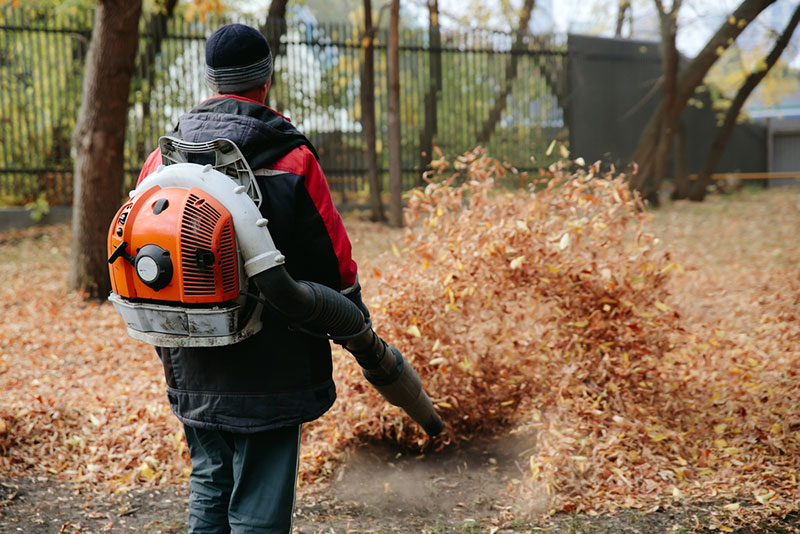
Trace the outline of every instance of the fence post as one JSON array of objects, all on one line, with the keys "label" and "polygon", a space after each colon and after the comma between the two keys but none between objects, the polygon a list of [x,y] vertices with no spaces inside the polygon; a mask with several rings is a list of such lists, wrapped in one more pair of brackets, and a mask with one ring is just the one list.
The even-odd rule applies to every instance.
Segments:
[{"label": "fence post", "polygon": [[400,112],[399,67],[399,0],[392,0],[391,7],[391,13],[387,54],[388,72],[388,84],[389,88],[388,97],[389,170],[390,178],[390,224],[397,227],[403,226],[402,207],[402,185],[401,137],[399,116]]},{"label": "fence post", "polygon": [[375,30],[372,23],[371,0],[363,0],[365,23],[364,37],[362,41],[363,59],[363,65],[361,71],[360,95],[361,99],[361,119],[363,130],[367,176],[370,192],[370,198],[371,220],[375,222],[386,222],[381,196],[382,188],[378,175],[377,158],[376,135],[375,101],[374,42]]},{"label": "fence post", "polygon": [[[423,128],[420,138],[420,167],[423,174],[427,170],[432,160],[432,155],[434,138],[437,132],[438,120],[438,99],[442,83],[441,52],[441,34],[438,22],[439,9],[437,0],[428,0],[429,16],[429,46],[428,50],[429,62],[429,86],[425,94],[424,106],[425,112],[425,119]],[[422,182],[422,174],[419,181]]]}]

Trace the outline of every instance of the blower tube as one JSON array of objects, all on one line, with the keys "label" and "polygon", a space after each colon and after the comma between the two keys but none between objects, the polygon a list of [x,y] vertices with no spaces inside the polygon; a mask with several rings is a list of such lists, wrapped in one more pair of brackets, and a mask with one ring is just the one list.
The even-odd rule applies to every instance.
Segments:
[{"label": "blower tube", "polygon": [[388,402],[401,408],[431,436],[439,434],[443,429],[443,423],[436,412],[429,397],[423,389],[419,375],[405,360],[399,350],[388,344],[369,326],[358,306],[338,292],[324,285],[306,281],[296,282],[282,265],[261,272],[251,277],[265,299],[274,309],[295,323],[307,328],[327,332],[331,337],[341,340],[345,349],[352,353],[361,367],[364,376]]},{"label": "blower tube", "polygon": [[356,304],[338,292],[321,284],[305,281],[295,281],[285,268],[283,255],[276,248],[267,227],[268,223],[246,192],[247,188],[236,183],[227,176],[213,169],[211,165],[202,166],[190,163],[176,163],[161,167],[142,181],[131,196],[155,186],[164,187],[197,188],[213,196],[222,203],[232,216],[239,249],[244,259],[244,268],[269,304],[292,322],[306,328],[326,333],[339,342],[354,355],[362,369],[365,377],[388,402],[401,408],[431,436],[439,434],[443,429],[443,424],[422,386],[418,375],[397,349],[389,345],[375,333]]}]

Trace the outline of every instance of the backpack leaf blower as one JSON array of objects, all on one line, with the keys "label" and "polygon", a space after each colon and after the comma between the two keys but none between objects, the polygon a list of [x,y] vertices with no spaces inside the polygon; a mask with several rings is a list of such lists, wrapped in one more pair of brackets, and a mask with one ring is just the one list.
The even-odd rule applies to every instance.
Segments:
[{"label": "backpack leaf blower", "polygon": [[[398,350],[378,336],[357,305],[337,291],[312,281],[295,281],[285,268],[284,257],[276,248],[259,208],[262,196],[254,176],[236,144],[224,138],[204,143],[190,143],[163,136],[159,142],[163,165],[140,183],[112,221],[108,236],[109,266],[112,288],[109,299],[125,322],[130,337],[161,347],[232,345],[260,331],[262,305],[270,306],[302,330],[326,334],[354,355],[366,378],[389,403],[400,407],[432,437],[443,430],[443,424],[422,386],[419,376]],[[216,157],[214,166],[187,162],[187,155],[211,153]]]}]

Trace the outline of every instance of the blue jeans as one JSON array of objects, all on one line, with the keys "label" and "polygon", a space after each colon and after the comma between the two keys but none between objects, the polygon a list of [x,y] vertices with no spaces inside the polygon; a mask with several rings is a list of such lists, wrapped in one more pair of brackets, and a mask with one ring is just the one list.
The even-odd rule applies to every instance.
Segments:
[{"label": "blue jeans", "polygon": [[239,434],[184,426],[192,464],[192,472],[190,476],[189,534],[287,534],[291,532],[299,454],[300,426],[287,427],[253,434]]}]

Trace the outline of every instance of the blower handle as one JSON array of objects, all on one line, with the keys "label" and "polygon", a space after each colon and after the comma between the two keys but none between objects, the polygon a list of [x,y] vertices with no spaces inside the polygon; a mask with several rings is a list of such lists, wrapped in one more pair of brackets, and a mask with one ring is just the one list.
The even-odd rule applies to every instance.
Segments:
[{"label": "blower handle", "polygon": [[114,251],[108,259],[108,263],[112,264],[121,257],[128,261],[133,266],[135,262],[135,258],[126,251],[128,245],[129,245],[127,241],[124,241],[116,247]]}]

